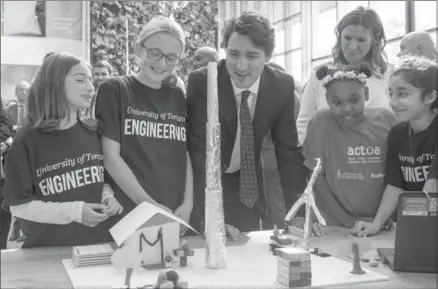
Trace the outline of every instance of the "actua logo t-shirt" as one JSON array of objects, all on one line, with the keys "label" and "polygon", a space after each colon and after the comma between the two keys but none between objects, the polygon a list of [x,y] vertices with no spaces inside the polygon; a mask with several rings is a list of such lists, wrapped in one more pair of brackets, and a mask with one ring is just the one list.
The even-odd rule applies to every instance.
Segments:
[{"label": "actua logo t-shirt", "polygon": [[305,156],[307,158],[322,157],[325,176],[330,189],[342,207],[352,216],[373,217],[379,206],[384,187],[384,166],[386,155],[388,134],[395,119],[389,111],[384,109],[366,109],[363,121],[353,126],[348,126],[339,120],[327,108],[319,111],[308,131],[307,138],[312,137],[312,139],[306,139],[304,147],[305,152],[312,152],[316,155]]}]

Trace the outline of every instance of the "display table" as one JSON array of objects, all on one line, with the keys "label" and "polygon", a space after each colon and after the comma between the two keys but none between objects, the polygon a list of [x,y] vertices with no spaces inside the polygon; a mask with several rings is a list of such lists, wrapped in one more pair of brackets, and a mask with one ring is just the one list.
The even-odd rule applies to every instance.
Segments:
[{"label": "display table", "polygon": [[[71,258],[71,247],[51,247],[53,248],[21,249],[5,250],[1,252],[1,288],[7,288],[73,288],[61,261]],[[426,288],[436,288],[437,274],[405,273],[396,273],[380,264],[378,268],[370,268],[367,263],[362,263],[363,269],[370,269],[387,276],[390,280],[374,283],[354,284],[354,288]],[[328,228],[329,235],[318,238],[312,238],[311,246],[320,248],[338,258],[349,261],[346,256],[339,256],[338,247],[348,237],[348,230],[337,228]],[[267,241],[271,232],[253,232],[248,234],[249,239],[244,236],[236,243],[230,243],[229,252],[233,252],[239,247],[244,254],[257,256],[257,252],[250,252],[244,248],[258,248],[269,251]],[[374,237],[368,238],[372,245],[372,251],[380,247],[393,247],[394,232],[384,232]],[[204,248],[203,240],[198,237],[187,238],[191,248]],[[175,269],[184,277],[184,270],[189,270],[191,259],[189,259],[189,267],[182,270],[176,265]],[[259,265],[261,269],[256,274],[263,272],[266,265],[261,259]],[[220,274],[220,270],[211,270],[214,275]],[[346,285],[337,288],[350,288],[351,286]],[[203,264],[196,264],[196,266],[203,266]],[[249,278],[242,275],[242,279]],[[228,257],[232,260],[232,256]],[[234,266],[230,264],[230,268]]]}]

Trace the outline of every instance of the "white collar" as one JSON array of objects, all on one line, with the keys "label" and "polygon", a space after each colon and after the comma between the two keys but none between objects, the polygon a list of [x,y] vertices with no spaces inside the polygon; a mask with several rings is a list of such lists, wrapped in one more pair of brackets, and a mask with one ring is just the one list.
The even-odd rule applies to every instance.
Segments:
[{"label": "white collar", "polygon": [[237,95],[246,90],[248,90],[253,94],[257,95],[258,93],[260,81],[261,76],[259,76],[255,82],[250,87],[246,89],[242,89],[235,86],[234,82],[231,80],[232,85],[233,87],[234,95]]}]

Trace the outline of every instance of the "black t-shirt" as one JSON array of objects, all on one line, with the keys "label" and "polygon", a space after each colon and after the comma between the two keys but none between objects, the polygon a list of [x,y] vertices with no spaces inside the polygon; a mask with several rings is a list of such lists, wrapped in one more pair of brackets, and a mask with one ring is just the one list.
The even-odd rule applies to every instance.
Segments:
[{"label": "black t-shirt", "polygon": [[386,183],[406,191],[421,191],[431,171],[431,165],[435,158],[438,135],[438,117],[436,117],[427,129],[418,133],[413,133],[409,123],[405,122],[398,124],[392,128],[388,137],[388,152],[385,171],[386,177]]},{"label": "black t-shirt", "polygon": [[[146,192],[157,202],[174,210],[182,203],[185,188],[187,161],[186,126],[186,105],[184,93],[179,87],[165,87],[158,89],[151,88],[141,83],[133,76],[124,76],[106,80],[99,87],[96,106],[96,117],[99,122],[99,134],[120,143],[120,155],[135,175],[137,180]],[[126,213],[133,209],[134,204],[112,179],[111,184],[120,199]]]},{"label": "black t-shirt", "polygon": [[[47,202],[66,202],[83,201],[87,203],[101,203],[104,180],[103,156],[100,142],[97,132],[86,129],[80,122],[68,129],[46,132],[27,126],[21,129],[17,135],[8,153],[5,187],[4,207],[24,204],[36,200]],[[21,228],[25,236],[23,247],[50,246],[70,246],[112,241],[108,230],[116,222],[117,217],[112,217],[93,228],[75,222],[65,225],[39,223],[25,220],[20,220],[22,224]]]},{"label": "black t-shirt", "polygon": [[437,140],[436,138],[435,146],[434,157],[432,161],[430,172],[428,176],[428,179],[438,179],[438,132],[436,135]]},{"label": "black t-shirt", "polygon": [[[431,166],[430,172],[428,176],[428,179],[438,179],[438,149],[437,147],[435,150],[435,156]],[[437,146],[438,147],[438,143]]]}]

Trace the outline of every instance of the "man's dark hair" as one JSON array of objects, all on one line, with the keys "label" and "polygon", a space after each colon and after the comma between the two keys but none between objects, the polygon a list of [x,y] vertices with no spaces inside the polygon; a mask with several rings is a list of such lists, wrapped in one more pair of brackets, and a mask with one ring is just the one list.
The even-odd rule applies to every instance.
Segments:
[{"label": "man's dark hair", "polygon": [[246,35],[251,39],[255,46],[263,50],[267,57],[271,57],[275,47],[275,30],[274,28],[268,19],[258,13],[245,11],[238,17],[234,17],[229,20],[225,26],[223,30],[223,39],[221,45],[222,47],[227,48],[229,39],[232,33],[236,32],[242,35]]}]

